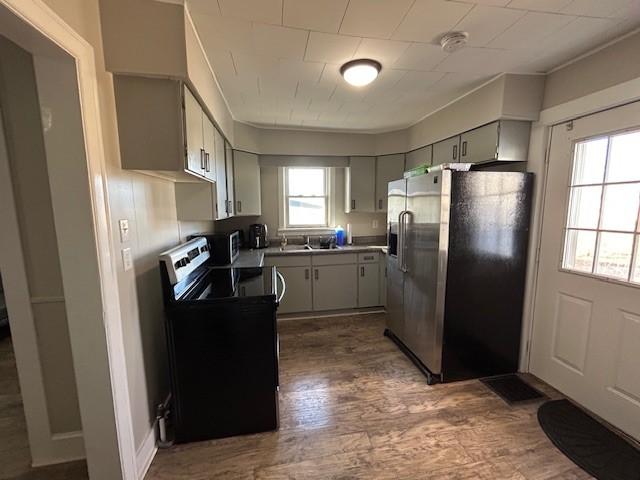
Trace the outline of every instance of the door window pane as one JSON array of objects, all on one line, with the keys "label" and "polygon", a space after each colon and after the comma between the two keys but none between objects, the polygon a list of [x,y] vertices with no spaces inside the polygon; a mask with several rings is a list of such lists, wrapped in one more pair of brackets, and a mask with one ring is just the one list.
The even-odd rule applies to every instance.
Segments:
[{"label": "door window pane", "polygon": [[598,223],[602,190],[602,186],[590,186],[586,187],[571,187],[571,193],[568,228],[583,228],[594,229],[598,227]]},{"label": "door window pane", "polygon": [[581,142],[576,145],[572,181],[572,185],[591,184],[603,183],[607,153],[608,138],[606,137]]},{"label": "door window pane", "polygon": [[600,228],[604,230],[616,230],[633,232],[636,228],[638,217],[638,209],[640,201],[640,183],[633,183],[631,184],[611,185],[605,186],[601,224]]},{"label": "door window pane", "polygon": [[289,196],[325,196],[325,169],[321,168],[288,168],[288,174]]},{"label": "door window pane", "polygon": [[593,268],[594,255],[596,242],[596,232],[576,230],[568,230],[566,234],[563,264],[563,268],[584,272],[591,273]]},{"label": "door window pane", "polygon": [[598,252],[595,273],[601,275],[626,281],[628,278],[632,254],[633,234],[602,232],[600,234]]},{"label": "door window pane", "polygon": [[326,219],[325,198],[301,197],[290,197],[288,201],[289,225],[294,226],[307,226],[316,225],[321,226],[326,225]]},{"label": "door window pane", "polygon": [[607,173],[607,182],[617,182],[640,181],[640,131],[629,133],[616,135],[611,137],[611,150]]}]

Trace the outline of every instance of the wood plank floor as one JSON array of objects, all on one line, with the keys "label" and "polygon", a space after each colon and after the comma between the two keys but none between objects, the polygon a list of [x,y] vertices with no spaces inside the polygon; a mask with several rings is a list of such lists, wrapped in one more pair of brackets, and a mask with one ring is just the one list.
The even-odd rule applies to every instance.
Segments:
[{"label": "wood plank floor", "polygon": [[25,420],[11,339],[7,337],[0,340],[0,480],[84,480],[88,478],[85,461],[67,463],[48,467],[32,468]]},{"label": "wood plank floor", "polygon": [[[275,432],[176,446],[158,453],[145,480],[187,480],[229,479],[254,480],[297,479],[531,479],[585,479],[592,478],[557,451],[541,430],[536,419],[537,403],[512,408],[477,381],[430,386],[416,369],[383,334],[384,316],[377,314],[281,322],[280,404],[281,428]],[[552,398],[560,397],[557,392],[532,377],[527,378]]]}]

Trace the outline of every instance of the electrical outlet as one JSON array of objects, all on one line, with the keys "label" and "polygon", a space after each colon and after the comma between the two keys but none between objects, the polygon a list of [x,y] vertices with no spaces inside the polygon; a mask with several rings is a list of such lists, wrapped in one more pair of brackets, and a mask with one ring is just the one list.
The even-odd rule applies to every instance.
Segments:
[{"label": "electrical outlet", "polygon": [[127,219],[120,219],[119,222],[120,237],[121,243],[123,243],[129,241],[129,234],[130,232],[129,227],[129,223]]},{"label": "electrical outlet", "polygon": [[373,229],[377,229],[379,226],[379,221],[376,219],[375,218],[372,222],[372,227]]},{"label": "electrical outlet", "polygon": [[122,250],[122,258],[124,271],[128,271],[132,269],[133,267],[132,253],[131,248],[126,248]]}]

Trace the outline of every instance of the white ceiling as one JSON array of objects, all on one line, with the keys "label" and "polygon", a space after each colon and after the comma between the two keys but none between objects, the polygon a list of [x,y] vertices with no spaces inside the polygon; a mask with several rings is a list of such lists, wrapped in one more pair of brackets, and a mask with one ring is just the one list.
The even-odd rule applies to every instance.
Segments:
[{"label": "white ceiling", "polygon": [[[528,73],[545,72],[591,49],[640,26],[640,0],[212,0],[186,0],[210,61],[234,116],[238,120],[263,126],[371,131],[391,130],[408,126],[499,73]],[[384,66],[379,77],[372,85],[361,88],[350,87],[339,75],[339,66],[349,60],[362,57],[377,59]],[[463,30],[469,33],[468,46],[452,54],[445,54],[438,45],[440,36],[451,30]]]}]

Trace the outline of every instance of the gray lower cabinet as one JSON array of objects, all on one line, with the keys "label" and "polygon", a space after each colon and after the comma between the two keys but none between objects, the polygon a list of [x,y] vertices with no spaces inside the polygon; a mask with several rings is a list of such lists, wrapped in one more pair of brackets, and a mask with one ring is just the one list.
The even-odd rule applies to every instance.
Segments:
[{"label": "gray lower cabinet", "polygon": [[358,283],[358,307],[372,307],[380,305],[379,276],[379,265],[377,261],[376,263],[359,264],[358,268],[359,272]]},{"label": "gray lower cabinet", "polygon": [[311,311],[313,306],[312,299],[311,266],[294,266],[292,267],[277,267],[278,271],[282,274],[286,284],[286,290],[285,295],[278,308],[278,313],[289,313]]},{"label": "gray lower cabinet", "polygon": [[387,286],[387,259],[385,254],[380,254],[379,268],[380,286],[380,304],[386,307],[387,302],[386,300],[387,294],[386,290]]},{"label": "gray lower cabinet", "polygon": [[344,265],[325,265],[313,267],[313,309],[316,311],[357,308],[357,291],[358,287],[357,264],[346,264]]}]

